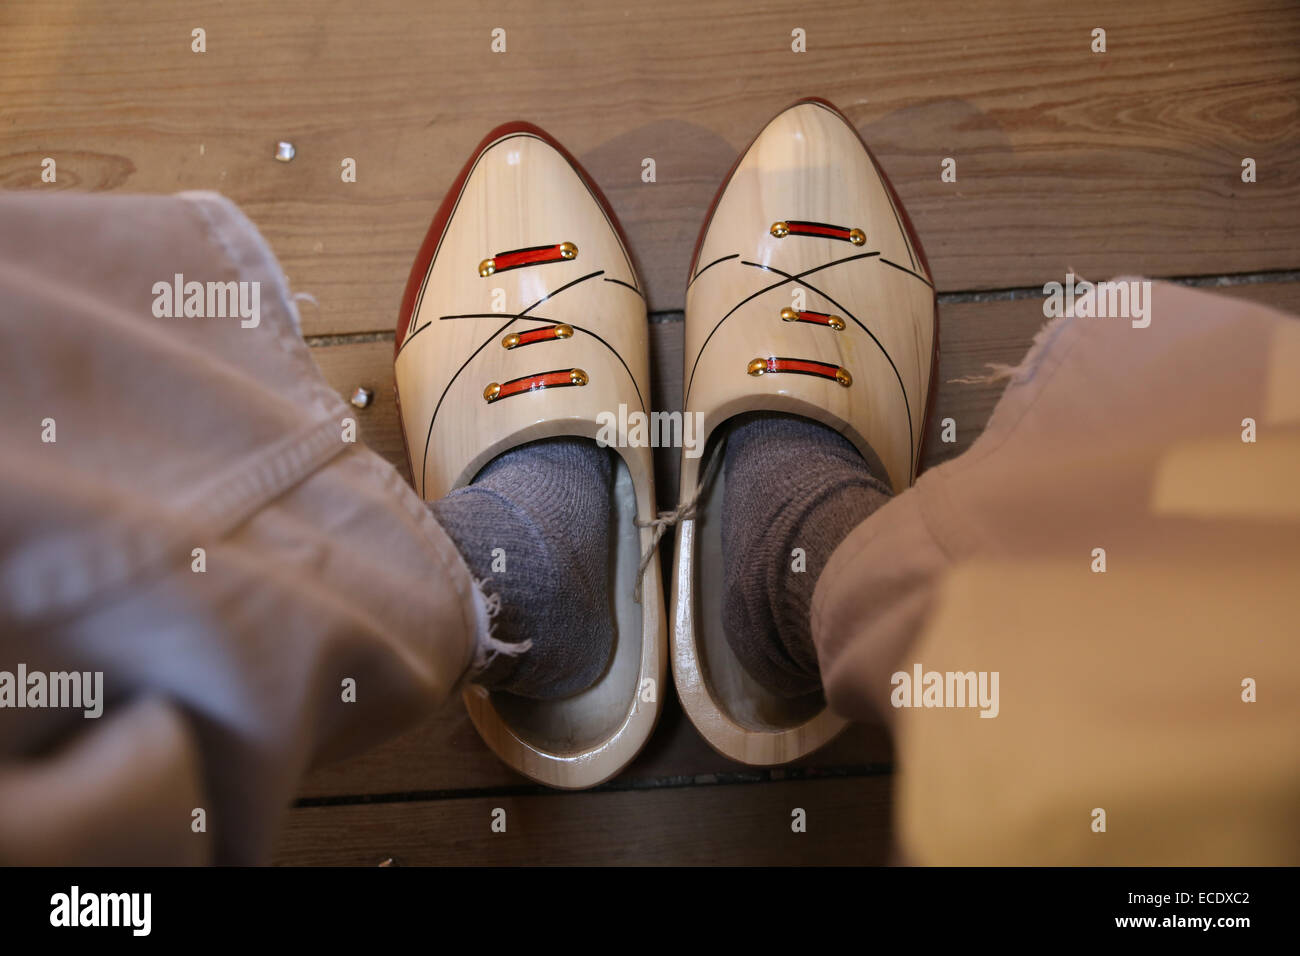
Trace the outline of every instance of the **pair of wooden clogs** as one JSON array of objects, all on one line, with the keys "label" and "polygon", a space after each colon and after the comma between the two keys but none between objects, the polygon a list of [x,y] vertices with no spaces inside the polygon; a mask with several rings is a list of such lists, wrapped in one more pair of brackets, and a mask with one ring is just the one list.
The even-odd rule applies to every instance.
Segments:
[{"label": "pair of wooden clogs", "polygon": [[[902,492],[916,476],[937,354],[937,314],[929,268],[897,196],[849,121],[829,103],[809,98],[777,114],[736,162],[706,217],[691,265],[686,298],[684,408],[703,415],[704,456],[682,458],[680,501],[699,499],[692,516],[679,521],[673,570],[671,661],[676,688],[686,713],[708,742],[724,756],[757,766],[788,762],[828,742],[844,725],[818,694],[792,701],[767,692],[741,668],[722,632],[721,468],[708,469],[731,420],[746,411],[773,410],[802,415],[839,430]],[[618,224],[598,188],[561,145],[537,127],[517,122],[491,131],[471,156],[437,213],[409,277],[396,336],[396,378],[403,431],[415,490],[429,501],[467,484],[496,455],[527,441],[562,435],[597,437],[601,412],[651,411],[646,298]],[[653,546],[654,493],[651,448],[620,441],[617,445],[611,576],[617,633],[611,662],[595,686],[563,700],[535,701],[470,686],[463,699],[484,741],[507,763],[537,781],[563,789],[594,786],[622,770],[648,740],[660,711],[669,647],[658,561],[648,561],[637,589],[642,554]]]}]

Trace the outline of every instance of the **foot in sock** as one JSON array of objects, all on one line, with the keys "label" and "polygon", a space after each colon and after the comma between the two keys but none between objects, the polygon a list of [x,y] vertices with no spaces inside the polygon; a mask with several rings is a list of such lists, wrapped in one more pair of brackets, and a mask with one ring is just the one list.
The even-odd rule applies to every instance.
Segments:
[{"label": "foot in sock", "polygon": [[[853,445],[833,429],[801,417],[765,413],[742,421],[730,431],[725,450],[725,482],[722,511],[722,539],[724,558],[724,629],[729,645],[749,674],[769,691],[789,698],[819,690],[821,681],[811,635],[810,608],[817,579],[834,549],[856,526],[891,497],[889,487],[873,475]],[[802,548],[807,566],[801,572],[792,552]]]},{"label": "foot in sock", "polygon": [[531,644],[519,654],[495,653],[471,677],[487,688],[539,699],[552,699],[576,693],[595,683],[609,660],[614,635],[608,583],[612,469],[609,452],[584,439],[555,438],[516,447],[490,462],[470,484],[429,505],[435,518],[451,538],[488,596],[500,605],[492,619],[492,638],[510,645]]}]

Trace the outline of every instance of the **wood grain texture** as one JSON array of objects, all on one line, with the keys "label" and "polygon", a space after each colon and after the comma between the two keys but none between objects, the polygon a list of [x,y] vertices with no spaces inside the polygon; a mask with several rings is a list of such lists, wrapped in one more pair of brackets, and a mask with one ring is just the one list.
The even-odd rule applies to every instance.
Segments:
[{"label": "wood grain texture", "polygon": [[[155,0],[108,6],[46,0],[0,5],[0,187],[136,191],[220,190],[238,202],[265,233],[294,285],[321,302],[307,317],[308,333],[393,329],[407,271],[434,210],[472,146],[491,126],[520,117],[538,123],[564,142],[603,187],[626,228],[655,312],[682,308],[686,267],[704,210],[737,153],[775,112],[802,95],[823,95],[844,109],[883,163],[916,223],[941,291],[1039,286],[1071,269],[1097,278],[1122,271],[1166,275],[1221,274],[1295,268],[1300,241],[1300,8],[1290,0],[1053,3],[1048,0],[861,4],[853,0],[738,5],[734,0],[662,0],[653,4],[577,2],[558,8],[517,0],[488,4],[373,0],[361,8],[346,2],[223,0],[181,5]],[[278,139],[294,142],[298,158],[285,165],[271,159]],[[1090,32],[1107,28],[1109,53],[1090,53]],[[58,183],[40,183],[40,161],[57,158]],[[507,53],[489,52],[492,28],[507,29]],[[1258,183],[1241,183],[1242,157],[1257,160]],[[808,53],[791,53],[791,29],[806,29]],[[943,157],[957,159],[957,183],[938,178]],[[357,159],[357,183],[340,181],[342,158]],[[207,53],[191,53],[191,29],[207,30]],[[656,160],[656,183],[642,183],[642,159]]]},{"label": "wood grain texture", "polygon": [[[741,159],[711,215],[686,299],[686,408],[703,413],[706,438],[729,417],[748,410],[781,410],[813,417],[838,430],[863,451],[869,446],[896,492],[909,486],[913,478],[931,377],[936,303],[931,280],[891,198],[890,189],[846,118],[818,102],[804,102],[783,111],[767,125]],[[748,372],[750,360],[771,357],[809,360],[845,372],[846,380],[769,370],[758,376]],[[856,231],[855,242],[815,235],[797,235],[786,219],[833,225]],[[782,320],[782,311],[833,314],[843,330],[824,324]],[[688,472],[683,481],[692,489],[699,479]],[[704,457],[686,464],[706,468]]]},{"label": "wood grain texture", "polygon": [[[739,5],[733,0],[544,4],[310,0],[91,5],[73,0],[14,0],[0,5],[0,188],[159,192],[214,188],[237,201],[266,235],[294,285],[320,302],[302,307],[308,335],[388,330],[389,339],[316,349],[328,379],[346,396],[360,383],[376,389],[377,402],[357,414],[366,442],[406,473],[392,397],[392,338],[405,278],[433,212],[472,147],[492,125],[520,117],[542,125],[564,142],[600,183],[624,225],[654,312],[682,308],[688,259],[706,206],[737,154],[775,112],[801,95],[823,95],[844,109],[884,165],[917,225],[940,291],[1037,287],[1071,269],[1081,274],[1215,275],[1300,268],[1300,7],[1290,0],[1058,3],[1041,0],[871,4],[840,0]],[[519,795],[303,808],[291,812],[277,859],[280,863],[475,862],[881,862],[889,839],[886,778],[705,786],[716,774],[743,771],[706,747],[670,696],[653,739],[615,785],[671,779],[696,786],[567,795]],[[321,797],[531,786],[489,752],[458,701],[383,747],[312,773],[301,793]],[[1043,318],[1039,298],[944,305],[940,389],[933,415],[957,420],[957,442],[929,446],[928,466],[958,455],[981,432],[1002,387],[950,382],[1021,358]],[[681,323],[651,324],[653,408],[681,407]],[[883,731],[854,727],[799,765],[828,768],[890,762],[889,742]],[[1300,282],[1219,290],[1300,312]],[[655,456],[660,506],[676,502],[678,459]],[[790,803],[810,809],[809,834],[789,834]],[[488,811],[510,807],[511,833],[488,834]],[[1106,27],[1110,53],[1089,53],[1090,30]],[[508,53],[489,53],[489,30],[507,28]],[[789,53],[792,28],[807,30],[808,54]],[[40,183],[41,159],[57,158],[58,183]],[[279,139],[298,147],[292,164],[271,159]],[[190,53],[190,30],[207,29],[208,53]],[[958,182],[939,182],[940,160],[957,159]],[[1244,156],[1258,161],[1258,183],[1240,182]],[[340,182],[342,158],[357,159],[358,182]],[[657,182],[641,181],[643,158],[655,158]]]},{"label": "wood grain texture", "polygon": [[[638,279],[616,229],[584,174],[536,129],[507,128],[496,133],[473,158],[463,182],[434,228],[411,277],[395,362],[395,377],[416,492],[431,502],[468,483],[491,459],[526,442],[564,435],[598,438],[601,412],[627,407],[643,411],[649,388],[647,314]],[[609,664],[591,686],[558,700],[537,701],[468,686],[462,700],[481,736],[506,764],[547,785],[578,790],[596,785],[620,772],[648,740],[656,722],[667,677],[667,642],[659,567],[652,564],[644,575],[645,600],[637,600],[641,554],[652,546],[652,530],[635,522],[654,516],[652,449],[619,443],[613,482],[609,566],[614,641]]]},{"label": "wood grain texture", "polygon": [[[958,426],[956,443],[931,442],[922,467],[932,467],[963,452],[983,429],[1004,387],[998,383],[962,385],[953,380],[986,374],[988,363],[1014,364],[1022,358],[1036,332],[1044,322],[1041,295],[1029,295],[1012,299],[951,302],[940,304],[941,348],[938,392],[930,420],[953,416]],[[376,401],[357,415],[361,438],[409,479],[393,399],[392,340],[382,338],[375,341],[318,347],[312,351],[327,380],[347,398],[359,384],[376,390]],[[679,316],[665,315],[650,323],[651,381],[652,406],[658,410],[678,410],[682,403],[683,325]],[[1300,282],[1253,282],[1204,286],[1206,292],[1258,302],[1300,315]],[[676,455],[656,454],[656,496],[662,508],[676,504],[679,462]]]},{"label": "wood grain texture", "polygon": [[[783,412],[815,419],[843,434],[899,494],[911,484],[918,462],[934,360],[936,321],[933,283],[880,172],[846,117],[820,102],[800,102],[771,120],[742,156],[710,214],[688,289],[685,316],[684,407],[702,418],[702,440],[716,439],[705,456],[683,459],[679,498],[685,501],[701,483],[733,417],[750,411]],[[723,570],[727,560],[721,525],[726,474],[714,476],[693,516],[680,521],[675,538],[671,604],[672,668],[679,701],[701,734],[723,755],[754,765],[780,765],[821,747],[847,725],[817,692],[792,699],[773,693],[752,678],[733,651],[725,632]],[[786,363],[824,374],[784,373]],[[798,321],[809,310],[824,317],[821,322]]]},{"label": "wood grain texture", "polygon": [[[453,700],[423,722],[385,744],[355,757],[316,769],[304,780],[298,796],[311,799],[363,794],[377,797],[523,787],[530,792],[539,788],[500,761],[481,740],[459,700]],[[615,787],[669,780],[681,783],[698,780],[707,781],[719,774],[740,774],[756,780],[767,775],[721,757],[706,744],[682,712],[675,695],[667,693],[656,730],[639,756],[614,780]],[[852,725],[842,735],[820,750],[793,763],[784,773],[830,770],[838,768],[874,768],[882,771],[893,764],[892,744],[883,727]]]},{"label": "wood grain texture", "polygon": [[[306,779],[300,795],[318,797],[348,794],[381,794],[524,785],[525,779],[504,766],[479,739],[458,700],[425,722],[379,748],[349,760],[318,769]],[[951,303],[941,306],[941,356],[939,386],[932,421],[952,416],[957,424],[955,444],[931,443],[924,465],[932,467],[964,451],[982,431],[1003,388],[1000,384],[959,385],[952,380],[985,374],[987,363],[1018,363],[1043,320],[1040,296],[1023,299]],[[405,474],[406,468],[392,398],[392,342],[384,341],[324,346],[312,350],[328,381],[346,397],[360,384],[376,390],[376,402],[357,413],[362,439]],[[659,725],[646,749],[618,778],[620,782],[743,771],[745,767],[714,754],[684,717],[675,699],[666,700]],[[653,407],[670,410],[681,407],[683,322],[659,321],[650,324]],[[796,763],[796,767],[839,767],[889,763],[893,757],[887,736],[878,728],[853,726],[827,747]],[[1300,313],[1300,283],[1254,283],[1208,287],[1207,291],[1270,305],[1285,311]],[[655,458],[657,489],[663,507],[674,505],[679,461],[675,454],[658,454]]]},{"label": "wood grain texture", "polygon": [[[891,853],[889,776],[869,776],[826,780],[681,787],[558,795],[494,796],[296,809],[290,816],[274,856],[277,865],[374,865],[391,858],[396,865],[569,865],[612,864],[645,865],[858,865],[887,863]],[[493,833],[490,828],[494,808],[505,810],[506,833]],[[805,811],[807,832],[792,832],[793,812],[797,808]]]}]

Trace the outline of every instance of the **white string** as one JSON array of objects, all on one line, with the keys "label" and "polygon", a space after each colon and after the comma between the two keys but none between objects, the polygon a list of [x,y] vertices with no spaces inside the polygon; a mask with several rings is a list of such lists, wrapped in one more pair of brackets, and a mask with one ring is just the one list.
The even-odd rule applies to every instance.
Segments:
[{"label": "white string", "polygon": [[494,636],[495,622],[501,611],[501,596],[490,588],[490,581],[485,578],[472,577],[476,606],[480,613],[472,661],[452,687],[449,697],[455,698],[468,686],[481,696],[487,696],[489,692],[476,682],[498,657],[516,657],[530,650],[532,646],[531,640],[513,643],[500,640]]},{"label": "white string", "polygon": [[645,520],[637,518],[634,523],[640,528],[654,528],[651,543],[642,555],[635,585],[634,596],[636,602],[640,604],[642,597],[642,586],[645,573],[662,538],[669,528],[686,519],[694,519],[698,505],[706,489],[710,485],[722,458],[726,440],[725,435],[715,449],[703,476],[692,494],[674,509],[659,512],[655,518]]}]

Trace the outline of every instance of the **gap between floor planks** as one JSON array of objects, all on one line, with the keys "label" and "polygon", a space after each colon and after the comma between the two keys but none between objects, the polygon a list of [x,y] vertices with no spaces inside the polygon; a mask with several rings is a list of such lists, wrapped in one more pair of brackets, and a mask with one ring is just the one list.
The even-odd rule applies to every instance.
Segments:
[{"label": "gap between floor planks", "polygon": [[[1157,281],[1166,281],[1195,288],[1227,291],[1236,287],[1291,283],[1300,283],[1300,270],[1276,270],[1260,272],[1202,276],[1150,277]],[[945,305],[958,303],[1012,301],[1044,297],[1043,289],[1036,287],[1021,287],[1007,289],[955,291],[938,294],[937,299],[941,309]],[[386,331],[363,331],[304,336],[304,340],[311,348],[395,340],[395,333]],[[684,321],[684,314],[680,311],[648,312],[648,321],[652,324]],[[1296,289],[1294,299],[1280,294],[1281,307],[1300,310],[1300,289]],[[1233,293],[1249,299],[1251,291],[1243,289]],[[1269,301],[1267,295],[1259,301]]]}]

